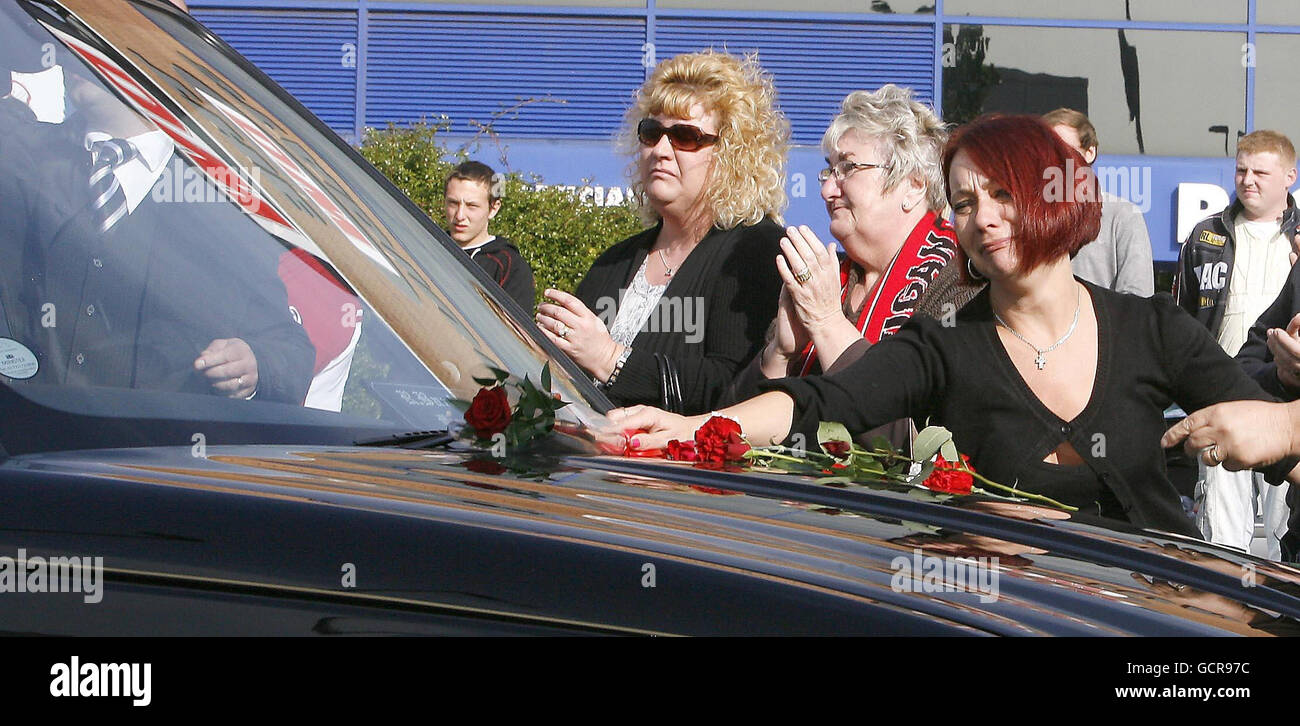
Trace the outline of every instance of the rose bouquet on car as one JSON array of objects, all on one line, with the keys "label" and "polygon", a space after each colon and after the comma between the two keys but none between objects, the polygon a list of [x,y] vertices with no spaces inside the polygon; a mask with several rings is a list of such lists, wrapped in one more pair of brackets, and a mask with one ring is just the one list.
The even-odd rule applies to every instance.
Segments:
[{"label": "rose bouquet on car", "polygon": [[670,460],[688,462],[699,468],[741,471],[781,471],[815,476],[820,483],[835,486],[882,481],[921,487],[940,494],[959,495],[979,494],[1035,501],[1067,510],[1076,509],[1049,498],[1019,491],[993,481],[976,472],[966,455],[959,453],[948,429],[937,426],[926,427],[914,440],[912,457],[900,452],[882,437],[873,440],[871,448],[860,447],[842,424],[822,421],[818,430],[818,449],[782,446],[752,447],[744,440],[739,422],[723,416],[713,415],[699,428],[691,441],[671,440],[663,450],[654,453]]},{"label": "rose bouquet on car", "polygon": [[[551,391],[551,376],[548,362],[542,369],[539,382],[535,385],[528,376],[510,383],[511,374],[496,368],[488,368],[493,377],[475,377],[474,381],[482,387],[470,401],[452,398],[451,403],[464,412],[465,426],[463,433],[480,445],[517,448],[533,440],[549,435],[555,429],[556,411],[568,405],[558,394]],[[518,393],[516,402],[512,407],[508,390],[511,386]]]}]

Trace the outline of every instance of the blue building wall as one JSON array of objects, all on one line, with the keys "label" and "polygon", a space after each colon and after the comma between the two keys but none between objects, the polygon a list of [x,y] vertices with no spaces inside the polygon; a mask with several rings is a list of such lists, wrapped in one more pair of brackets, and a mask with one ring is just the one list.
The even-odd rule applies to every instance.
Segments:
[{"label": "blue building wall", "polygon": [[[499,138],[478,137],[470,153],[491,165],[540,174],[546,183],[579,186],[597,204],[623,197],[626,159],[616,154],[612,141],[633,92],[656,61],[681,52],[715,46],[733,52],[758,52],[764,67],[775,76],[783,110],[791,120],[795,145],[790,158],[787,190],[792,201],[786,219],[825,232],[825,215],[815,174],[824,165],[817,141],[847,91],[891,82],[912,87],[920,99],[940,107],[942,100],[943,29],[951,23],[1079,28],[1188,29],[1256,36],[1255,0],[1249,0],[1245,23],[1224,25],[949,16],[940,0],[933,14],[750,12],[658,8],[653,0],[640,7],[502,6],[356,0],[209,0],[191,2],[192,13],[287,88],[344,137],[355,142],[366,128],[446,117],[452,144],[469,140],[483,123],[491,122]],[[1190,224],[1187,198],[1179,220],[1179,184],[1212,184],[1231,194],[1233,165],[1230,157],[1102,156],[1097,169],[1112,191],[1125,192],[1144,212],[1157,261],[1177,259],[1179,227]],[[1254,123],[1254,69],[1247,67],[1244,117],[1247,130]],[[1300,27],[1267,26],[1269,33],[1300,32]],[[1183,186],[1183,197],[1208,190]]]}]

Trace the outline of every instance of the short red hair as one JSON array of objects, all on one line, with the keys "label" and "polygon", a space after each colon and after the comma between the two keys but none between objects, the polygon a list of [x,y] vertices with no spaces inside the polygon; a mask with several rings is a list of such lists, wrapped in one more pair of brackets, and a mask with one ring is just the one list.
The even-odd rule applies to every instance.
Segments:
[{"label": "short red hair", "polygon": [[[1074,256],[1082,246],[1095,239],[1100,231],[1101,205],[1100,190],[1096,176],[1081,155],[1065,143],[1038,116],[986,114],[957,129],[945,147],[942,163],[944,179],[948,181],[953,157],[964,150],[983,175],[1009,193],[1019,216],[1014,239],[1022,274],[1063,255]],[[1074,178],[1068,178],[1067,170],[1074,170]]]}]

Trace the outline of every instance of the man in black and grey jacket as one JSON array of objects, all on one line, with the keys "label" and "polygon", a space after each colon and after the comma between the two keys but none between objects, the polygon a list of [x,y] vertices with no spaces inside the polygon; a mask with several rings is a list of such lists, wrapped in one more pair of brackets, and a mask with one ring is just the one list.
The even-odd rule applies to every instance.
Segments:
[{"label": "man in black and grey jacket", "polygon": [[528,313],[534,310],[535,285],[533,272],[514,244],[489,232],[489,222],[499,211],[502,203],[499,190],[501,178],[488,166],[480,162],[468,161],[456,166],[446,180],[444,191],[446,216],[449,236]]},{"label": "man in black and grey jacket", "polygon": [[[1229,355],[1238,355],[1258,318],[1272,305],[1287,282],[1297,253],[1295,235],[1300,222],[1300,212],[1288,191],[1297,179],[1295,148],[1289,140],[1279,132],[1262,130],[1243,136],[1238,145],[1235,176],[1236,198],[1226,210],[1199,223],[1182,245],[1174,294],[1182,307],[1206,326]],[[1279,539],[1286,530],[1287,513],[1280,488],[1271,487],[1249,471],[1231,473],[1220,467],[1206,467],[1197,488],[1197,523],[1206,539],[1248,550],[1254,529],[1257,495],[1261,500],[1271,558],[1280,557]],[[1276,391],[1276,384],[1265,387]]]}]

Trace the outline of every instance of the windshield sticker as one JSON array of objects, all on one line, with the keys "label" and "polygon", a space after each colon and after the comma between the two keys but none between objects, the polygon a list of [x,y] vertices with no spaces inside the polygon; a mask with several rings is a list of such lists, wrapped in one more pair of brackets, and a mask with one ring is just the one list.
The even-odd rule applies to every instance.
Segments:
[{"label": "windshield sticker", "polygon": [[0,374],[12,379],[23,380],[31,378],[38,372],[39,364],[37,359],[31,350],[21,343],[13,339],[0,337]]},{"label": "windshield sticker", "polygon": [[417,428],[447,428],[450,424],[463,418],[461,412],[448,402],[449,393],[446,389],[432,386],[372,382],[368,385],[380,399],[410,425]]},{"label": "windshield sticker", "polygon": [[357,249],[392,273],[398,274],[387,259],[346,214],[326,193],[311,176],[268,135],[253,122],[234,109],[200,89],[195,89],[201,95],[258,146],[304,192],[353,244]]}]

